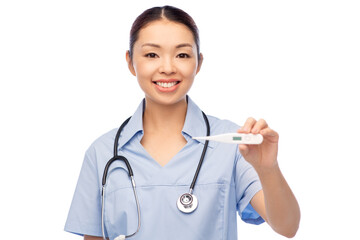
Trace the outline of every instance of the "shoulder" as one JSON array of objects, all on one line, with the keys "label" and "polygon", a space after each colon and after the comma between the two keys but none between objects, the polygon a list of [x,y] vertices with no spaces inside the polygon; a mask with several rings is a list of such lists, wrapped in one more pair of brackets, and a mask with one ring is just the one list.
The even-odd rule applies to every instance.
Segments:
[{"label": "shoulder", "polygon": [[209,115],[206,116],[208,117],[211,129],[211,135],[225,133],[232,132],[236,132],[240,127],[239,125],[229,120],[225,119],[220,119],[216,117]]},{"label": "shoulder", "polygon": [[[235,133],[241,126],[237,124],[232,121],[225,119],[220,119],[216,117],[212,116],[208,116],[208,117],[210,124],[210,135],[215,135],[229,133]],[[213,143],[216,146],[223,152],[227,152],[228,154],[233,153],[234,154],[235,164],[241,156],[240,151],[239,153],[238,145],[233,144]]]},{"label": "shoulder", "polygon": [[89,147],[86,152],[86,154],[91,155],[96,155],[98,156],[100,154],[112,153],[114,142],[115,137],[117,132],[117,129],[115,128],[111,130],[110,130],[94,140]]}]

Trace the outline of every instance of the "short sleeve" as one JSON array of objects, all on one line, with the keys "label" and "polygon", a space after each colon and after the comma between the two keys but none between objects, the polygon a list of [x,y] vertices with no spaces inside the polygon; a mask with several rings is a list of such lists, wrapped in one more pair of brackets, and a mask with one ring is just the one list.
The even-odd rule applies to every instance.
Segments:
[{"label": "short sleeve", "polygon": [[236,193],[237,209],[239,214],[241,218],[244,222],[258,225],[264,222],[262,218],[253,208],[250,203],[251,200],[256,193],[262,189],[261,183],[257,174],[253,167],[243,158],[239,151],[237,153],[237,157],[235,179]]},{"label": "short sleeve", "polygon": [[76,234],[81,235],[102,236],[101,225],[101,188],[98,176],[98,170],[96,162],[96,155],[94,149],[89,148],[85,155],[79,178],[68,215],[64,230]]}]

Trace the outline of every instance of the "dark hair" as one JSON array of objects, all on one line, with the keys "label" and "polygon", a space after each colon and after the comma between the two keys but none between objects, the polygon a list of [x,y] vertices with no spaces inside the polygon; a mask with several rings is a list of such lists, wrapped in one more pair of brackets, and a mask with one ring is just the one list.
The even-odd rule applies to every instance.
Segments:
[{"label": "dark hair", "polygon": [[133,47],[138,38],[139,31],[148,24],[153,21],[164,19],[175,22],[183,24],[189,28],[193,35],[197,50],[198,59],[200,59],[199,36],[198,29],[194,21],[191,16],[184,11],[178,8],[171,6],[167,5],[162,7],[155,7],[145,10],[142,14],[137,17],[132,26],[130,33],[130,47],[129,52],[131,60],[132,58]]}]

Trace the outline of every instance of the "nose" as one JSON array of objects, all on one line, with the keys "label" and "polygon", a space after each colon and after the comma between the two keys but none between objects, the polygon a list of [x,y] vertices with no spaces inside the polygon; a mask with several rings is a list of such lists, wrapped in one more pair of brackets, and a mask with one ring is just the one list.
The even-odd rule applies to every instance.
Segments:
[{"label": "nose", "polygon": [[170,75],[176,73],[176,67],[174,62],[172,58],[168,57],[163,57],[165,58],[162,58],[161,64],[159,68],[160,73],[167,74],[165,75]]}]

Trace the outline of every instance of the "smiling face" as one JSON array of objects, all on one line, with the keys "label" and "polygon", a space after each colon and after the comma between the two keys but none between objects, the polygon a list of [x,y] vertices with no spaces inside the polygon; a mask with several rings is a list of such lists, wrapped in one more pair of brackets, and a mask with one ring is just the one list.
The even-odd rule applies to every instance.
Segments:
[{"label": "smiling face", "polygon": [[193,83],[195,76],[199,72],[202,60],[202,54],[198,60],[196,46],[192,32],[186,26],[182,24],[170,21],[164,19],[151,22],[140,30],[138,38],[134,45],[131,59],[128,51],[126,56],[130,71],[133,75],[137,77],[140,86],[144,92],[147,101],[151,101],[160,104],[171,105],[183,100],[184,102],[187,93],[190,89]]}]

